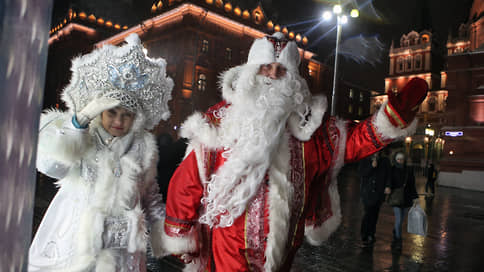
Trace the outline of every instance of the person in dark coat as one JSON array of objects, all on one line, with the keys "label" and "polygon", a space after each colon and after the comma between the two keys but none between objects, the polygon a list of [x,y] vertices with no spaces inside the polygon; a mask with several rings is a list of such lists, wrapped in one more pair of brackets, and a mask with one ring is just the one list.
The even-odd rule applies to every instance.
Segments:
[{"label": "person in dark coat", "polygon": [[380,152],[362,160],[359,165],[360,181],[360,194],[364,209],[364,214],[361,225],[361,237],[362,241],[365,246],[372,245],[375,241],[376,226],[380,208],[385,198],[384,189],[389,178],[391,166],[388,158],[382,155],[384,153]]},{"label": "person in dark coat", "polygon": [[435,181],[437,177],[437,172],[433,163],[431,162],[428,168],[427,175],[427,181],[425,187],[425,192],[427,193],[430,188],[430,195],[433,196],[435,192]]},{"label": "person in dark coat", "polygon": [[387,187],[385,189],[385,193],[389,194],[396,189],[404,187],[404,194],[403,203],[400,205],[394,205],[393,208],[395,221],[393,234],[392,249],[401,249],[402,245],[402,224],[410,206],[412,206],[414,201],[418,201],[418,196],[415,185],[415,177],[412,168],[407,166],[405,163],[405,154],[398,152],[395,157],[395,162],[391,169],[389,182]]},{"label": "person in dark coat", "polygon": [[174,140],[169,133],[162,133],[157,140],[159,152],[159,159],[157,167],[158,173],[158,183],[160,188],[160,192],[164,195],[167,195],[168,188],[169,182],[174,172],[182,160],[184,156],[187,145],[186,140],[187,139],[181,138]]}]

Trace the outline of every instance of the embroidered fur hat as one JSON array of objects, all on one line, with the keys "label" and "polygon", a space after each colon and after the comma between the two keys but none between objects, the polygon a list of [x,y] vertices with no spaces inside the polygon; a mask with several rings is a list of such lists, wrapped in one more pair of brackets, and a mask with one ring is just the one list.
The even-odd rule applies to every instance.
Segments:
[{"label": "embroidered fur hat", "polygon": [[294,41],[290,41],[285,38],[284,34],[280,32],[277,32],[272,35],[255,40],[251,47],[249,52],[247,64],[266,64],[274,62],[278,62],[284,65],[288,70],[297,71],[300,61],[300,54],[297,45]]},{"label": "embroidered fur hat", "polygon": [[111,45],[106,45],[88,54],[72,59],[72,77],[62,94],[62,98],[71,112],[81,111],[89,102],[99,95],[116,99],[120,101],[122,106],[142,117],[143,121],[142,127],[150,129],[157,125],[161,119],[165,120],[169,118],[170,114],[168,103],[171,98],[171,93],[174,84],[171,78],[166,76],[166,62],[163,58],[152,59],[146,56],[139,38],[136,34],[131,34],[125,39],[127,43],[119,47]]}]

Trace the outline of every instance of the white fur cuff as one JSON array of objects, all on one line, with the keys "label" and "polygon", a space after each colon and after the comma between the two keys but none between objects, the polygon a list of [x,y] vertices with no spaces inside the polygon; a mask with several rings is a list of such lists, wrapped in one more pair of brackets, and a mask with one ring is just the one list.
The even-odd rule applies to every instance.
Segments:
[{"label": "white fur cuff", "polygon": [[290,117],[288,125],[291,132],[294,137],[301,141],[305,141],[309,140],[316,129],[321,125],[323,117],[327,109],[327,100],[325,96],[313,96],[310,106],[311,114],[306,124],[302,127],[299,125],[301,117],[294,113]]},{"label": "white fur cuff", "polygon": [[218,136],[217,129],[208,123],[201,113],[198,112],[191,115],[182,125],[180,133],[181,137],[189,139],[191,143],[197,143],[206,145],[209,148],[216,148],[218,145]]},{"label": "white fur cuff", "polygon": [[39,159],[51,159],[59,162],[65,165],[70,165],[77,161],[84,153],[88,149],[85,147],[89,144],[88,137],[88,133],[86,129],[78,129],[74,128],[71,121],[72,115],[68,113],[64,113],[56,110],[50,110],[41,115],[38,148],[39,149],[38,153]]},{"label": "white fur cuff", "polygon": [[175,254],[194,253],[198,252],[199,246],[198,242],[199,242],[197,229],[194,226],[191,231],[187,235],[183,236],[174,237],[168,236],[164,230],[161,232],[160,249],[162,253],[166,255],[171,254]]},{"label": "white fur cuff", "polygon": [[414,134],[416,130],[418,121],[416,117],[407,127],[402,129],[395,126],[390,122],[384,110],[387,104],[385,102],[380,108],[372,122],[376,129],[379,134],[385,139],[400,139],[407,136]]}]

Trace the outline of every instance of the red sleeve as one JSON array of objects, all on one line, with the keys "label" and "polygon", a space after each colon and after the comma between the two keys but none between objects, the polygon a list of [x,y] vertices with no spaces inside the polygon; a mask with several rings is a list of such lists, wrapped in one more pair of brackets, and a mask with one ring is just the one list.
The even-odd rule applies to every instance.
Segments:
[{"label": "red sleeve", "polygon": [[182,162],[177,169],[170,181],[168,190],[166,208],[165,231],[168,236],[181,236],[187,234],[198,219],[198,212],[203,191],[203,190],[198,171],[196,154],[192,151]]},{"label": "red sleeve", "polygon": [[375,127],[372,121],[372,117],[369,118],[359,123],[350,123],[347,130],[347,136],[345,156],[345,163],[358,161],[378,151],[391,142],[391,140],[383,140],[381,136],[377,132]]}]

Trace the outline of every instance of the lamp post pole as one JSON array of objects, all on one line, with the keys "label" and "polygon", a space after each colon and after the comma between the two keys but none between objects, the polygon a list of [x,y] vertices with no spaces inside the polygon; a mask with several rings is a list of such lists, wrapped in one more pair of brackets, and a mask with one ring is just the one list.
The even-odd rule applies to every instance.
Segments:
[{"label": "lamp post pole", "polygon": [[340,16],[338,14],[337,19],[337,33],[336,38],[335,59],[334,63],[333,80],[332,94],[331,103],[331,116],[336,116],[336,98],[337,100],[336,93],[338,79],[337,81],[338,64],[339,46],[339,45],[341,38],[342,25]]}]

